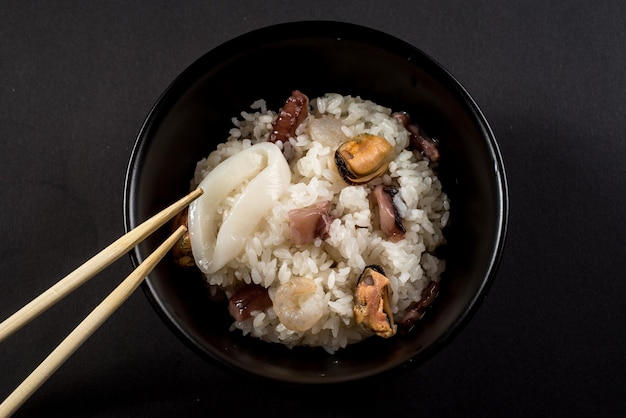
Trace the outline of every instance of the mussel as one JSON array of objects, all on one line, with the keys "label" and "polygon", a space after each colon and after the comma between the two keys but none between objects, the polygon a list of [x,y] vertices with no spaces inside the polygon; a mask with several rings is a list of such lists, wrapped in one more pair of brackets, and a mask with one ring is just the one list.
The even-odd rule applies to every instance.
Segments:
[{"label": "mussel", "polygon": [[395,155],[394,148],[385,138],[376,135],[366,134],[360,134],[350,140],[345,142],[339,146],[335,153],[335,163],[340,174],[346,183],[351,184],[363,184],[383,174],[387,171],[389,164]]},{"label": "mussel", "polygon": [[389,281],[385,275],[383,268],[377,265],[370,265],[365,267],[358,280],[355,292],[355,302],[353,308],[354,317],[357,324],[366,330],[378,336],[385,338],[391,337],[396,334],[397,327],[394,323],[394,319],[389,301]]}]

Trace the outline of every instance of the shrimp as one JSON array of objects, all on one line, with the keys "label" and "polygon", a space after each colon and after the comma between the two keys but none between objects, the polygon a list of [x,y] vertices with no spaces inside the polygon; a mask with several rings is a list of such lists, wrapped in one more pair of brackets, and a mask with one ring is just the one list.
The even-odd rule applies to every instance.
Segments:
[{"label": "shrimp", "polygon": [[311,278],[294,276],[288,282],[281,284],[276,291],[273,302],[273,308],[278,318],[285,327],[294,331],[304,332],[312,328],[323,315],[324,311],[324,297],[320,287]]}]

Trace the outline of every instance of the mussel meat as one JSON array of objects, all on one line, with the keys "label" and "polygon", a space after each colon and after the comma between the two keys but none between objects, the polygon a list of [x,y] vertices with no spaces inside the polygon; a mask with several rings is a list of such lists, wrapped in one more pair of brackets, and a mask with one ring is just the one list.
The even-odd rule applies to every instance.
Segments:
[{"label": "mussel meat", "polygon": [[353,308],[354,317],[356,322],[364,329],[384,338],[392,337],[396,333],[397,327],[394,323],[394,319],[389,301],[389,281],[385,275],[384,270],[379,265],[370,265],[366,266],[358,280],[355,295],[355,302]]},{"label": "mussel meat", "polygon": [[350,140],[345,142],[339,146],[335,153],[335,163],[340,174],[346,183],[351,184],[363,184],[383,174],[387,171],[389,164],[395,155],[394,148],[385,138],[376,135],[366,134],[360,134]]}]

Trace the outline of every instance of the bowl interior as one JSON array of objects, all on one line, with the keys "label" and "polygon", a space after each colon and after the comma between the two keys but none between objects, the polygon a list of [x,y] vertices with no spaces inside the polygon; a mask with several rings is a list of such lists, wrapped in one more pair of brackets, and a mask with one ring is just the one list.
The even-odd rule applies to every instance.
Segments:
[{"label": "bowl interior", "polygon": [[[482,114],[468,94],[448,72],[421,51],[391,36],[355,25],[329,22],[300,22],[265,28],[232,40],[201,57],[176,79],[155,105],[140,132],[129,164],[125,197],[125,222],[128,230],[187,193],[196,163],[227,138],[232,119],[257,99],[264,98],[271,109],[279,109],[290,92],[297,88],[312,98],[330,92],[363,97],[393,109],[407,111],[426,132],[439,140],[442,157],[438,171],[445,191],[451,199],[451,224],[446,230],[447,244],[441,250],[447,263],[439,296],[430,311],[409,335],[386,340],[372,338],[330,356],[322,350],[289,349],[229,331],[231,320],[224,306],[211,300],[198,274],[181,270],[167,258],[154,270],[144,284],[144,290],[167,324],[198,353],[220,364],[253,374],[283,381],[309,383],[350,381],[420,364],[440,348],[461,328],[478,306],[494,276],[504,241],[507,212],[506,183],[502,163],[493,134]],[[138,264],[166,237],[168,230],[164,227],[130,253],[134,263]]]}]

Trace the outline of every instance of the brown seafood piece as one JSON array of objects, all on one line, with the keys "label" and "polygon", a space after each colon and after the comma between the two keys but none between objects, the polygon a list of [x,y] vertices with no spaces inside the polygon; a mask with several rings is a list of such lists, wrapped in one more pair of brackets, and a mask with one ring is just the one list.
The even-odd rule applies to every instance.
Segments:
[{"label": "brown seafood piece", "polygon": [[351,184],[364,184],[375,178],[384,174],[387,170],[391,161],[395,155],[395,151],[392,145],[384,138],[376,135],[366,134],[361,134],[344,143],[339,146],[335,153],[335,163],[340,174],[346,183]]},{"label": "brown seafood piece", "polygon": [[381,266],[371,265],[366,267],[359,278],[355,292],[355,302],[353,308],[354,317],[356,322],[364,329],[384,338],[392,337],[396,332],[397,327],[394,323],[393,316],[389,302],[389,281],[385,276]]},{"label": "brown seafood piece", "polygon": [[290,137],[295,137],[295,133],[298,127],[308,115],[308,107],[309,101],[308,97],[296,89],[286,101],[273,124],[268,141],[275,143],[278,141],[284,142],[288,141]]},{"label": "brown seafood piece", "polygon": [[422,318],[425,312],[433,303],[439,291],[439,282],[431,281],[423,290],[419,301],[412,303],[405,312],[402,318],[398,323],[402,330],[405,332],[411,329],[417,321]]},{"label": "brown seafood piece", "polygon": [[250,317],[253,311],[263,311],[272,306],[272,302],[269,296],[268,291],[265,287],[254,284],[247,284],[241,288],[230,297],[228,305],[229,305],[229,312],[236,321],[242,321]]},{"label": "brown seafood piece", "polygon": [[378,185],[374,189],[374,194],[378,207],[380,226],[389,241],[393,242],[397,242],[404,238],[406,230],[403,224],[403,221],[398,212],[398,211],[393,202],[393,196],[397,193],[397,189],[388,186]]},{"label": "brown seafood piece", "polygon": [[[189,233],[187,230],[184,235],[179,240],[172,248],[172,255],[176,264],[182,267],[195,267],[195,262],[191,246]],[[171,227],[172,231],[176,230],[181,225],[187,226],[188,220],[188,209],[186,208],[176,215],[171,222]]]},{"label": "brown seafood piece", "polygon": [[290,236],[293,243],[297,245],[306,244],[312,242],[317,238],[326,239],[328,236],[329,229],[333,219],[329,214],[331,201],[320,201],[309,207],[291,210],[288,213],[290,224]]},{"label": "brown seafood piece", "polygon": [[425,135],[418,125],[414,124],[406,112],[397,112],[392,114],[392,116],[402,123],[411,135],[411,144],[422,153],[425,157],[434,162],[440,160],[440,155],[436,140]]}]

